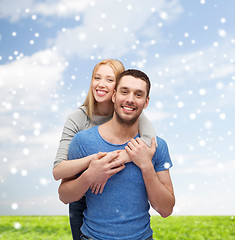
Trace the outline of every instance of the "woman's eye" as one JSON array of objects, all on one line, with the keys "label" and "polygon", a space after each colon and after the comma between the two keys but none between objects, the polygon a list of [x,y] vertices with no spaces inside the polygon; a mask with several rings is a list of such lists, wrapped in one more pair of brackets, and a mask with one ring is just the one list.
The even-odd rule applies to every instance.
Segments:
[{"label": "woman's eye", "polygon": [[113,82],[115,80],[111,79],[108,79],[108,82]]},{"label": "woman's eye", "polygon": [[94,77],[95,80],[100,80],[100,78],[98,77]]}]

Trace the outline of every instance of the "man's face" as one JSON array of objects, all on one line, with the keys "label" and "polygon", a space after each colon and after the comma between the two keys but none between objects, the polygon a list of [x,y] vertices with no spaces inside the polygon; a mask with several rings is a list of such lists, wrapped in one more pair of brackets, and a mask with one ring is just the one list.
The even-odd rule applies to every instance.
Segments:
[{"label": "man's face", "polygon": [[114,105],[114,110],[117,117],[118,121],[122,123],[122,124],[131,125],[136,122],[143,109],[147,107],[149,101],[149,97],[145,97],[147,96],[146,82],[142,79],[127,75],[127,76],[122,77],[120,81],[116,91],[114,93],[112,98]]}]

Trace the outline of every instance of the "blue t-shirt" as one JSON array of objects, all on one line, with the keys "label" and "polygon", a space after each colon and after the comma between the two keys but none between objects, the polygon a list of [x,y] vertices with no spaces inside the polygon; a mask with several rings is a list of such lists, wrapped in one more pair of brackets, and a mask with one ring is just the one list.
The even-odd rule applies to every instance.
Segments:
[{"label": "blue t-shirt", "polygon": [[[150,219],[149,210],[150,206],[148,200],[147,193],[141,171],[134,163],[127,163],[124,169],[110,178],[108,180],[102,193],[97,195],[92,193],[90,189],[86,192],[86,198],[87,208],[84,212],[84,218],[83,225],[81,229],[82,233],[96,240],[141,240],[146,239],[152,235],[152,231],[150,227]],[[77,133],[72,140],[69,149],[69,159],[76,159],[100,152],[110,152],[116,150],[121,150],[125,148],[126,144],[118,145],[109,143],[101,137],[98,130],[98,126]],[[158,147],[152,160],[155,170],[158,171],[169,169],[172,165],[166,142],[157,136]]]}]

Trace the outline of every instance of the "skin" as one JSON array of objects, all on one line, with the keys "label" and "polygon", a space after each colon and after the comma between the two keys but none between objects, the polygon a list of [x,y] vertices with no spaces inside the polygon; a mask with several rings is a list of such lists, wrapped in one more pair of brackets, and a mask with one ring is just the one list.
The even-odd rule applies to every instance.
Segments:
[{"label": "skin", "polygon": [[[121,80],[117,88],[113,95],[112,99],[115,111],[112,119],[108,122],[99,126],[99,134],[107,141],[114,144],[122,144],[130,140],[131,140],[126,147],[126,150],[131,159],[140,169],[142,173],[148,196],[149,201],[152,207],[163,217],[167,217],[172,213],[175,202],[173,188],[169,172],[169,170],[159,172],[155,172],[152,162],[152,158],[156,150],[156,143],[154,137],[150,148],[139,138],[133,139],[138,132],[138,118],[143,109],[147,107],[149,101],[149,97],[147,97],[146,84],[143,80],[134,78],[131,76],[124,76]],[[99,171],[95,171],[93,163],[89,165],[88,169],[82,173],[80,177],[74,180],[68,181],[64,181],[59,188],[59,195],[62,202],[67,203],[75,201],[81,198],[86,192],[93,181],[98,178],[104,178],[103,180],[107,181],[109,177],[117,173],[115,172],[111,172],[107,165],[111,164],[116,157],[115,153],[110,153],[104,156],[100,155],[99,162],[100,160]],[[120,165],[117,171],[121,171],[124,167]]]},{"label": "skin", "polygon": [[116,82],[116,77],[112,69],[109,65],[100,65],[95,74],[94,78],[92,82],[92,92],[95,99],[97,103],[96,106],[95,110],[95,114],[101,116],[106,116],[112,114],[113,110],[113,105],[112,101],[111,101],[115,86]]}]

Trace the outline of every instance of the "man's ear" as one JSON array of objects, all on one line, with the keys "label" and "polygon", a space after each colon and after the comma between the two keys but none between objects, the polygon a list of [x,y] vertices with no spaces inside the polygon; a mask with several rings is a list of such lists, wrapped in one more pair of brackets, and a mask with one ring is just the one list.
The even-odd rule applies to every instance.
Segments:
[{"label": "man's ear", "polygon": [[116,90],[114,90],[113,92],[112,99],[113,104],[115,101],[116,94]]},{"label": "man's ear", "polygon": [[148,106],[150,97],[148,96],[146,99],[146,101],[144,105],[144,109],[148,107],[146,106]]}]

